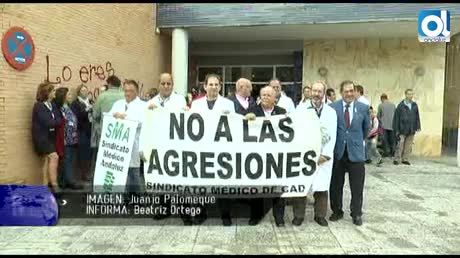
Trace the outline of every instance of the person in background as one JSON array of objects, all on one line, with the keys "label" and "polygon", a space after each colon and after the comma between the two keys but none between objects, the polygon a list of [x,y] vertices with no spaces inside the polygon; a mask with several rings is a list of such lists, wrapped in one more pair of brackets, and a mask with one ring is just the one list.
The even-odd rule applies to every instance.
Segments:
[{"label": "person in background", "polygon": [[397,165],[401,162],[403,164],[408,165],[412,164],[408,160],[409,155],[411,154],[413,141],[414,141],[415,134],[421,130],[421,126],[418,106],[416,102],[413,101],[414,94],[412,89],[407,89],[405,92],[405,99],[400,102],[396,108],[393,120],[393,128],[398,141],[394,159],[394,164]]},{"label": "person in background", "polygon": [[[276,100],[276,91],[273,86],[264,86],[260,91],[260,104],[252,107],[245,116],[247,120],[253,120],[257,117],[268,117],[276,115],[286,114],[286,110],[283,108],[275,104]],[[284,221],[285,201],[282,197],[277,197],[272,199],[273,209],[272,211],[276,226],[279,227],[284,227],[285,223]],[[251,218],[249,222],[250,225],[257,225],[262,218],[263,214],[263,204],[262,207],[256,207],[261,211],[256,214],[251,214]]]},{"label": "person in background", "polygon": [[62,113],[63,121],[65,121],[63,138],[64,140],[64,153],[63,158],[59,172],[59,178],[60,184],[62,188],[78,189],[82,189],[83,187],[75,182],[73,174],[73,162],[75,155],[76,151],[76,147],[78,143],[78,137],[77,126],[78,122],[76,117],[68,105],[73,101],[72,96],[67,87],[61,87],[56,90],[55,104],[60,113]]},{"label": "person in background", "polygon": [[384,156],[389,157],[393,157],[395,153],[396,143],[396,138],[394,134],[393,127],[393,120],[396,107],[391,101],[389,101],[388,97],[385,93],[380,96],[381,104],[379,104],[378,109],[377,118],[382,122],[382,126],[384,130],[383,137],[383,142]]},{"label": "person in background", "polygon": [[370,104],[370,103],[364,95],[364,89],[362,85],[355,85],[355,96],[356,100],[368,106],[369,108]]},{"label": "person in background", "polygon": [[76,116],[78,121],[78,138],[79,140],[77,152],[77,160],[76,160],[78,171],[79,169],[81,180],[86,182],[91,180],[90,176],[91,162],[91,130],[92,114],[93,104],[88,97],[89,91],[87,85],[81,84],[77,89],[76,93],[78,98],[70,105],[72,110]]},{"label": "person in background", "polygon": [[282,90],[281,83],[278,79],[277,79],[276,78],[269,81],[269,86],[273,87],[276,93],[276,105],[285,109],[287,113],[288,114],[294,111],[295,107],[294,103],[291,98],[286,95]]},{"label": "person in background", "polygon": [[311,97],[311,86],[309,85],[305,85],[307,86],[304,86],[302,91],[303,95],[301,102],[298,104],[302,103],[305,103],[309,101],[310,101]]},{"label": "person in background", "polygon": [[144,173],[140,169],[140,162],[141,160],[139,148],[139,140],[142,124],[144,120],[145,111],[147,107],[147,103],[143,101],[139,98],[139,87],[136,81],[132,80],[126,80],[124,83],[124,99],[117,100],[113,105],[109,113],[118,119],[126,119],[139,122],[136,132],[134,143],[132,149],[131,159],[130,160],[126,185],[125,191],[129,193],[139,193],[144,192],[145,183],[142,179],[141,173]]},{"label": "person in background", "polygon": [[336,96],[335,92],[333,88],[328,88],[326,91],[326,102],[327,104],[331,104],[336,101]]},{"label": "person in background", "polygon": [[368,135],[366,145],[367,143],[367,148],[369,152],[369,157],[372,161],[372,157],[377,159],[377,164],[376,162],[377,167],[380,167],[383,162],[382,157],[378,151],[377,146],[378,140],[378,136],[382,133],[380,129],[381,127],[380,123],[375,111],[371,105],[370,110],[370,112],[369,110],[371,117],[371,129]]},{"label": "person in background", "polygon": [[148,90],[146,95],[147,101],[150,100],[156,96],[157,96],[158,92],[158,89],[154,87],[153,87]]},{"label": "person in background", "polygon": [[92,116],[93,120],[92,137],[91,141],[93,148],[91,170],[91,175],[93,176],[95,171],[98,149],[101,136],[102,127],[103,123],[103,114],[109,112],[115,102],[119,100],[124,98],[123,91],[120,90],[121,82],[117,76],[113,75],[108,77],[106,81],[107,85],[107,89],[101,93],[98,97],[96,102],[93,108]]},{"label": "person in background", "polygon": [[32,138],[35,152],[43,158],[44,163],[42,168],[43,178],[43,183],[48,186],[53,193],[59,192],[58,179],[57,181],[58,171],[58,165],[59,157],[56,151],[56,127],[61,123],[60,119],[55,116],[53,110],[53,106],[51,102],[55,95],[54,85],[48,82],[45,82],[38,85],[36,96],[36,101],[33,108],[32,115]]}]

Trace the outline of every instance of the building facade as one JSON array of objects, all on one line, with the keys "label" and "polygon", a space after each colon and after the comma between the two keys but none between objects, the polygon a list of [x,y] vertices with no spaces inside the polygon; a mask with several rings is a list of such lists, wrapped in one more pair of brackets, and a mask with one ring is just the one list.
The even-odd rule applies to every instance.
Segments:
[{"label": "building facade", "polygon": [[[157,27],[162,33],[171,34],[174,43],[174,31],[181,31],[181,35],[187,35],[188,43],[179,48],[188,48],[189,66],[176,69],[176,76],[187,76],[187,85],[183,85],[184,92],[191,87],[199,87],[207,71],[222,74],[225,86],[222,94],[230,93],[238,76],[248,77],[258,85],[263,85],[272,77],[278,77],[284,82],[286,93],[296,100],[300,99],[302,85],[322,78],[338,93],[340,82],[347,79],[353,80],[364,86],[366,96],[374,107],[379,106],[381,93],[386,93],[396,105],[404,98],[404,90],[411,87],[415,92],[415,99],[420,106],[422,130],[416,137],[413,150],[415,155],[432,156],[455,153],[456,149],[460,98],[459,94],[460,84],[458,69],[459,52],[460,4],[402,4],[398,3],[378,4],[315,4],[278,3],[272,4],[158,4]],[[418,12],[425,9],[446,9],[450,11],[451,43],[419,43],[417,33]],[[172,58],[173,73],[176,61]]]},{"label": "building facade", "polygon": [[[460,4],[293,4],[289,3],[261,4],[0,4],[0,19],[2,36],[13,26],[22,27],[32,36],[35,48],[35,57],[31,66],[23,71],[14,70],[3,58],[0,62],[0,183],[24,183],[33,184],[41,182],[41,162],[33,150],[31,138],[31,113],[38,84],[45,79],[73,89],[83,83],[89,86],[95,99],[108,74],[116,74],[121,80],[132,79],[139,81],[142,94],[152,87],[157,87],[158,77],[161,72],[172,72],[177,91],[184,94],[194,87],[200,87],[206,74],[212,72],[222,75],[224,83],[223,95],[231,94],[238,77],[246,77],[254,81],[254,93],[270,79],[276,76],[282,80],[286,93],[296,100],[300,99],[301,86],[321,78],[338,92],[339,83],[348,78],[365,86],[365,94],[373,106],[378,106],[380,94],[386,93],[395,104],[403,99],[405,88],[413,88],[421,113],[422,132],[415,138],[414,155],[437,156],[444,154],[455,154],[458,128],[460,97],[460,74],[458,70],[460,63]],[[417,12],[423,9],[448,9],[451,14],[451,43],[419,43],[417,37]]]}]

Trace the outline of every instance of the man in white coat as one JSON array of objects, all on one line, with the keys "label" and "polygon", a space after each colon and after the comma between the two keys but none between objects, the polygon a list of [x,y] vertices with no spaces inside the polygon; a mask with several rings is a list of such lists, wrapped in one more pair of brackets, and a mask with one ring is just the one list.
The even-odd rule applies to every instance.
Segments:
[{"label": "man in white coat", "polygon": [[[204,90],[206,91],[206,95],[204,97],[194,100],[191,105],[190,111],[196,113],[202,114],[208,112],[218,112],[226,114],[235,113],[235,107],[234,102],[226,98],[219,95],[222,86],[220,77],[215,74],[208,74],[205,79]],[[224,226],[229,226],[232,224],[231,219],[226,209],[220,207],[221,214],[222,218],[222,222]],[[206,218],[206,214],[205,207],[202,207],[202,215],[195,224],[201,224]]]},{"label": "man in white coat", "polygon": [[[328,222],[325,218],[327,214],[328,200],[328,192],[332,174],[334,150],[336,140],[337,122],[337,116],[335,110],[323,102],[326,89],[326,86],[323,82],[320,81],[313,83],[311,92],[312,96],[311,101],[307,101],[300,104],[296,109],[313,109],[320,119],[321,128],[323,137],[322,143],[321,154],[318,161],[318,168],[311,189],[314,194],[315,203],[314,206],[314,219],[320,226],[328,226]],[[292,223],[297,226],[301,225],[304,219],[306,204],[306,197],[294,198],[293,206],[294,218]]]},{"label": "man in white coat", "polygon": [[227,99],[224,97],[219,95],[219,91],[221,90],[221,81],[219,76],[215,74],[207,74],[205,81],[204,89],[206,92],[206,96],[202,98],[197,99],[193,101],[191,106],[190,111],[199,113],[205,111],[216,111],[226,113],[235,113],[235,109],[234,104],[231,100]]},{"label": "man in white coat", "polygon": [[134,193],[144,192],[145,182],[143,182],[141,174],[144,172],[140,170],[140,162],[139,141],[142,124],[144,120],[144,114],[147,104],[138,97],[139,87],[136,81],[132,80],[127,80],[124,84],[124,92],[125,98],[117,101],[113,105],[109,113],[118,119],[125,119],[139,122],[136,132],[136,134],[133,146],[126,185],[126,191],[130,193]]},{"label": "man in white coat", "polygon": [[[162,73],[160,76],[159,84],[158,88],[159,92],[156,96],[149,100],[147,104],[149,109],[163,109],[169,111],[183,111],[188,109],[186,102],[185,97],[181,95],[174,92],[174,84],[173,79],[171,74],[167,73]],[[156,214],[152,217],[158,220],[163,219],[170,216],[169,209],[165,214]],[[161,197],[161,205],[166,207],[170,207],[170,202],[165,201],[165,197]],[[148,161],[141,151],[141,157],[145,163]],[[190,224],[190,220],[185,220],[184,223],[186,224]]]},{"label": "man in white coat", "polygon": [[159,94],[158,94],[150,100],[148,102],[148,109],[161,108],[166,108],[170,110],[178,110],[176,111],[185,110],[187,107],[185,97],[181,95],[174,92],[174,83],[171,74],[167,73],[163,73],[160,75],[159,90]]},{"label": "man in white coat", "polygon": [[284,108],[288,114],[294,111],[295,110],[295,106],[293,100],[282,91],[280,81],[277,79],[273,79],[269,81],[269,86],[273,87],[276,93],[276,98],[277,102],[275,104],[280,107]]}]

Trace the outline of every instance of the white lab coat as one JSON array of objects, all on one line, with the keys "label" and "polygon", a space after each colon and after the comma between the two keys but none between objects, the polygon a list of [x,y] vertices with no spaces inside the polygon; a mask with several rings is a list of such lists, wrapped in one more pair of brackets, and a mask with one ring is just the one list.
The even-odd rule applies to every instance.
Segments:
[{"label": "white lab coat", "polygon": [[185,97],[181,95],[174,92],[172,92],[168,100],[164,102],[164,107],[161,106],[160,99],[160,94],[156,95],[155,97],[148,101],[148,106],[153,103],[154,104],[159,108],[165,108],[169,110],[182,110],[187,106],[186,102]]},{"label": "white lab coat", "polygon": [[133,167],[136,168],[140,167],[139,141],[142,125],[144,121],[144,117],[145,111],[147,107],[146,105],[147,103],[138,97],[129,103],[127,103],[125,99],[121,99],[115,102],[109,112],[111,114],[118,112],[127,114],[125,119],[139,122],[136,132],[134,143],[132,149],[132,153],[129,167]]},{"label": "white lab coat", "polygon": [[[235,111],[234,102],[219,95],[216,101],[212,110],[213,111],[217,111],[222,112],[227,111],[231,113],[235,113]],[[207,102],[207,98],[205,95],[204,97],[197,99],[193,101],[190,110],[192,112],[198,112],[207,111],[209,110]]]},{"label": "white lab coat", "polygon": [[287,113],[288,114],[296,110],[294,103],[290,97],[288,96],[283,92],[281,92],[281,95],[279,100],[277,104],[276,105],[285,109]]},{"label": "white lab coat", "polygon": [[[329,136],[329,140],[326,144],[322,146],[321,150],[321,154],[332,158],[317,168],[317,174],[314,179],[312,185],[311,190],[314,192],[325,191],[329,191],[330,184],[332,173],[333,164],[334,158],[334,149],[336,140],[337,124],[337,117],[336,112],[333,108],[326,104],[323,104],[323,109],[321,113],[320,120],[321,126],[325,128]],[[301,102],[297,107],[297,111],[298,110],[311,107],[311,101]]]}]

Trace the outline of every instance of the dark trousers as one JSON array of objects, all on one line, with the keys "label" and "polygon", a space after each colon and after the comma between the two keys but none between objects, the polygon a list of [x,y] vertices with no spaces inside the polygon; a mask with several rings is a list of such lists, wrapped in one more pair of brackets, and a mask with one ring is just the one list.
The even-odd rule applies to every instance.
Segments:
[{"label": "dark trousers", "polygon": [[314,201],[315,199],[314,206],[314,216],[316,217],[325,218],[327,214],[328,196],[328,192],[326,191],[322,191],[320,192],[315,192],[314,195]]},{"label": "dark trousers", "polygon": [[219,209],[221,214],[221,218],[231,218],[231,213],[232,207],[234,204],[236,200],[235,199],[227,198],[219,198],[217,201]]},{"label": "dark trousers", "polygon": [[384,130],[383,139],[383,144],[384,152],[385,156],[389,157],[389,156],[393,157],[395,153],[396,143],[396,137],[393,130]]},{"label": "dark trousers", "polygon": [[275,222],[276,221],[284,220],[285,208],[285,202],[284,198],[274,198],[272,199],[273,207],[273,211],[272,209],[273,215],[273,217],[275,218]]},{"label": "dark trousers", "polygon": [[334,160],[330,189],[331,208],[334,213],[339,214],[343,214],[342,205],[343,207],[343,189],[345,178],[345,173],[348,172],[349,174],[349,182],[351,190],[351,201],[350,208],[352,217],[361,216],[362,214],[363,192],[365,177],[365,169],[364,162],[351,162],[348,157],[347,150],[345,147],[345,151],[342,159],[338,160]]}]

